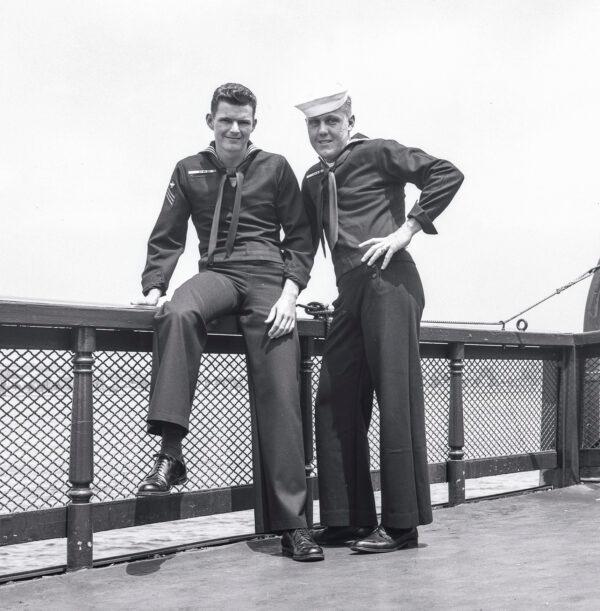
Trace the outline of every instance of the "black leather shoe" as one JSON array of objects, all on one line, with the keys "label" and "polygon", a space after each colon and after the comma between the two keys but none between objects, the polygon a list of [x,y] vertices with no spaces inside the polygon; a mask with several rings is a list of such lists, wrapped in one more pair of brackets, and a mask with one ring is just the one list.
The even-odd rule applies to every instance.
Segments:
[{"label": "black leather shoe", "polygon": [[324,559],[323,551],[320,546],[315,543],[310,532],[307,528],[301,528],[297,529],[284,531],[281,538],[282,554],[288,556],[297,561],[318,561]]},{"label": "black leather shoe", "polygon": [[379,553],[390,552],[402,549],[414,548],[418,546],[418,532],[416,527],[405,529],[399,529],[387,528],[381,525],[373,530],[368,536],[363,539],[357,541],[350,547],[354,551],[368,553]]},{"label": "black leather shoe", "polygon": [[183,484],[187,482],[187,473],[185,465],[182,461],[168,454],[163,453],[159,453],[154,456],[156,460],[150,473],[142,482],[138,488],[137,492],[137,496],[148,496],[169,494],[172,486]]},{"label": "black leather shoe", "polygon": [[331,526],[312,530],[314,540],[318,545],[325,546],[346,546],[351,545],[357,540],[365,538],[373,531],[373,527],[339,526]]}]

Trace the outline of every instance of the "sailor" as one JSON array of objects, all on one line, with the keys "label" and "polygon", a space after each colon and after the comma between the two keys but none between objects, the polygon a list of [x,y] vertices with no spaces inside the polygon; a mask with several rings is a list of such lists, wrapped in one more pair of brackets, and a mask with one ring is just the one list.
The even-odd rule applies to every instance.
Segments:
[{"label": "sailor", "polygon": [[[320,160],[305,173],[301,189],[313,228],[313,247],[327,239],[332,257],[338,289],[331,326],[325,344],[316,405],[316,432],[321,522],[324,528],[314,533],[316,542],[323,545],[353,542],[351,549],[360,552],[387,552],[418,545],[417,526],[432,522],[426,447],[423,394],[419,352],[419,326],[425,298],[416,265],[406,249],[416,232],[437,233],[433,221],[447,207],[463,181],[463,174],[449,162],[391,140],[369,138],[360,134],[350,137],[355,120],[347,90],[297,105],[305,116],[310,142]],[[378,525],[369,467],[368,430],[371,418],[374,389],[380,410],[381,521]],[[405,183],[414,183],[421,191],[419,201],[405,214]]]},{"label": "sailor", "polygon": [[139,486],[138,496],[164,494],[186,481],[186,469],[182,454],[182,439],[187,433],[201,357],[207,343],[207,324],[227,314],[236,314],[246,343],[264,480],[266,522],[270,531],[282,533],[282,552],[298,561],[323,560],[322,550],[312,539],[305,517],[306,488],[299,394],[299,343],[294,320],[297,294],[307,284],[312,261],[310,228],[296,179],[285,157],[260,150],[248,140],[256,125],[256,97],[246,86],[229,82],[216,89],[206,121],[215,138],[205,150],[178,162],[168,185],[161,212],[149,238],[146,265],[142,275],[143,297],[134,303],[154,306],[167,291],[174,268],[184,249],[188,222],[191,217],[199,239],[199,272],[181,285],[156,313],[148,433],[162,436],[162,444],[151,471]]}]

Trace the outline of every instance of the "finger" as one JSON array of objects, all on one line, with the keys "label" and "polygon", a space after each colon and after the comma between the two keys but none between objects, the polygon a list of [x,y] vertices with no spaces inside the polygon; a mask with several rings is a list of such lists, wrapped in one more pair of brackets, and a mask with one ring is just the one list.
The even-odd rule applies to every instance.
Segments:
[{"label": "finger", "polygon": [[368,251],[364,254],[361,260],[361,262],[365,262],[367,260],[380,248],[379,244],[376,244],[370,247]]},{"label": "finger", "polygon": [[270,339],[277,339],[284,335],[286,331],[285,330],[285,325],[281,324],[273,334]]},{"label": "finger", "polygon": [[155,303],[144,301],[140,301],[142,300],[139,301],[134,303],[133,301],[132,304],[132,305],[142,307],[156,307],[157,304]]},{"label": "finger", "polygon": [[367,264],[370,266],[374,264],[376,260],[382,256],[386,251],[388,247],[379,247],[373,254]]},{"label": "finger", "polygon": [[381,267],[382,270],[386,269],[386,268],[390,261],[395,251],[391,248],[389,248],[386,254]]},{"label": "finger", "polygon": [[267,318],[265,320],[265,324],[272,322],[275,316],[275,312],[276,308],[277,307],[273,306],[270,311]]},{"label": "finger", "polygon": [[372,238],[370,239],[365,241],[359,244],[359,248],[360,247],[366,246],[371,244],[375,244],[381,241],[384,238]]},{"label": "finger", "polygon": [[269,336],[273,338],[278,336],[281,329],[282,324],[283,314],[276,307],[275,314],[275,318],[269,332]]},{"label": "finger", "polygon": [[279,335],[280,328],[275,324],[277,323],[274,322],[270,329],[268,334],[269,338],[274,339],[275,339],[280,336]]},{"label": "finger", "polygon": [[277,338],[281,337],[289,333],[289,324],[287,323],[284,324],[283,323],[277,335]]},{"label": "finger", "polygon": [[289,319],[285,319],[282,324],[279,335],[280,337],[289,333],[290,325],[290,321]]}]

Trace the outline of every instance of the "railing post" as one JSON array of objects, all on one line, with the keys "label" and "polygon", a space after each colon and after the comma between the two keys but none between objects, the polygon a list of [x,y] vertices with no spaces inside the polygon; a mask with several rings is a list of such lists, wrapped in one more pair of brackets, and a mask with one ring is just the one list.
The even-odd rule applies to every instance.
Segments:
[{"label": "railing post", "polygon": [[90,487],[93,479],[93,413],[92,378],[95,344],[95,329],[88,327],[74,328],[73,391],[69,477],[71,487],[67,494],[72,499],[67,508],[67,570],[74,570],[93,566],[93,530],[91,497],[93,493]]},{"label": "railing post", "polygon": [[579,420],[580,414],[579,403],[581,394],[580,387],[582,382],[579,355],[575,346],[564,347],[560,366],[556,437],[557,469],[545,470],[541,472],[540,483],[557,487],[565,487],[579,482],[579,448],[580,444],[579,435],[580,431]]},{"label": "railing post", "polygon": [[[594,359],[581,358],[580,379],[579,421],[580,441],[579,445],[581,457],[581,450],[600,449],[600,363]],[[596,481],[600,476],[600,465],[595,461],[584,460],[582,466],[580,461],[580,477]]]},{"label": "railing post", "polygon": [[314,469],[313,462],[314,458],[313,447],[313,427],[312,404],[312,373],[313,369],[312,356],[314,348],[314,341],[312,337],[302,337],[300,341],[301,351],[300,384],[300,395],[305,463],[305,470],[307,490],[306,513],[306,518],[310,528],[313,523],[313,518],[314,480],[312,476]]},{"label": "railing post", "polygon": [[[558,362],[545,360],[544,359],[542,367],[542,397],[541,395],[542,406],[540,428],[540,447],[541,451],[550,450],[558,451],[559,435],[560,394],[561,388],[561,383],[560,379],[562,368],[562,360]],[[540,485],[555,485],[557,469],[540,469],[539,481]],[[554,430],[554,436],[551,438],[545,438],[544,433],[549,428]]]},{"label": "railing post", "polygon": [[450,398],[449,421],[449,434],[448,439],[449,449],[447,467],[448,493],[448,502],[450,506],[465,502],[465,467],[463,459],[464,433],[462,381],[464,362],[464,343],[451,343],[449,347],[450,365]]},{"label": "railing post", "polygon": [[542,363],[542,407],[540,427],[540,448],[542,451],[555,449],[555,439],[544,437],[544,433],[548,428],[556,430],[557,408],[558,404],[559,386],[558,380],[560,367],[555,361],[544,360]]},{"label": "railing post", "polygon": [[558,473],[559,478],[554,482],[554,486],[563,487],[579,483],[579,415],[580,385],[582,381],[580,374],[580,361],[577,348],[574,346],[565,348],[560,380],[561,384],[559,406],[559,415],[557,431],[557,448],[559,469]]}]

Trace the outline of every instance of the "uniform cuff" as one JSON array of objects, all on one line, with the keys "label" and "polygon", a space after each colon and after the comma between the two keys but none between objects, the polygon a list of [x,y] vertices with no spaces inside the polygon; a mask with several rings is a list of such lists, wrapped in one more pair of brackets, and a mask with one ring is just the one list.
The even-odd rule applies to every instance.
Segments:
[{"label": "uniform cuff", "polygon": [[438,233],[431,219],[425,210],[422,209],[417,201],[407,216],[409,218],[413,218],[419,222],[424,233],[429,234],[436,234]]},{"label": "uniform cuff", "polygon": [[166,289],[165,284],[162,280],[154,279],[149,279],[142,282],[142,292],[145,297],[149,293],[152,288],[158,288],[161,292],[161,296],[166,293]]},{"label": "uniform cuff", "polygon": [[297,272],[296,274],[293,270],[286,269],[284,268],[283,276],[285,279],[289,279],[295,282],[298,286],[300,292],[305,289],[308,282],[308,274],[300,276]]}]

